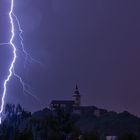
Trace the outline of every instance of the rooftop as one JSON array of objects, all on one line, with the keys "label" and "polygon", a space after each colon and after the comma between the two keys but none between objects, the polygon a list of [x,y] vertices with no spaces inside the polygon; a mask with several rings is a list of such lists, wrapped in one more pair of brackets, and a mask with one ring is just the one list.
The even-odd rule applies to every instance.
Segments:
[{"label": "rooftop", "polygon": [[72,100],[53,100],[52,99],[51,104],[73,104],[76,103]]}]

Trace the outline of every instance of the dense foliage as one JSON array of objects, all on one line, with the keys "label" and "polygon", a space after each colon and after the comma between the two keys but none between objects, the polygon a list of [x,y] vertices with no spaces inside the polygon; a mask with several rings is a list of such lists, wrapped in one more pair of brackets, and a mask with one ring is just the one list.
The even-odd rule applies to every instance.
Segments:
[{"label": "dense foliage", "polygon": [[106,135],[114,135],[118,136],[117,140],[139,140],[140,138],[140,119],[134,116],[127,112],[125,112],[118,114],[114,112],[109,112],[103,116],[97,117],[93,115],[76,115],[70,113],[72,112],[67,112],[66,110],[60,109],[53,111],[50,110],[46,108],[46,109],[36,112],[32,114],[31,113],[26,111],[19,105],[16,106],[11,104],[7,104],[5,108],[4,120],[3,122],[0,126],[0,140],[104,140]]}]

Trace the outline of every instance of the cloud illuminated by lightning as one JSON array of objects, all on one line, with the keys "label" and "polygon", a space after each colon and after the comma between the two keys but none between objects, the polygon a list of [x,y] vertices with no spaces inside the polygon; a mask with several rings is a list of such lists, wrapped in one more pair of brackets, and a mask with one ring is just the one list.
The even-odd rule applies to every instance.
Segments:
[{"label": "cloud illuminated by lightning", "polygon": [[28,61],[30,62],[33,61],[38,63],[41,64],[40,62],[32,58],[26,51],[24,47],[22,34],[23,32],[22,27],[21,29],[20,23],[17,17],[14,13],[14,0],[11,0],[11,4],[9,14],[9,18],[11,26],[11,35],[10,39],[8,43],[0,43],[0,46],[7,45],[9,45],[11,47],[13,56],[9,67],[8,70],[8,74],[5,80],[4,81],[3,85],[3,89],[1,101],[0,110],[0,125],[1,123],[2,115],[4,108],[5,102],[5,98],[7,91],[7,85],[10,80],[12,76],[14,76],[18,79],[22,86],[23,90],[23,92],[28,94],[33,97],[38,101],[39,101],[38,97],[33,94],[32,93],[29,86],[25,83],[24,82],[22,78],[16,73],[14,68],[17,56],[17,49],[14,43],[13,43],[15,35],[15,31],[14,18],[17,23],[19,32],[19,36],[21,45],[21,50],[24,55],[25,59],[25,64],[27,60]]}]

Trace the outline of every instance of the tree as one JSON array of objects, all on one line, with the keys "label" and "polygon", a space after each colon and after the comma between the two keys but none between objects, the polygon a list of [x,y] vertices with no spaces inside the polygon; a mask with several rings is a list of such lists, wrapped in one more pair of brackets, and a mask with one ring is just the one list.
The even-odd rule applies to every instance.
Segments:
[{"label": "tree", "polygon": [[14,114],[15,109],[15,105],[13,104],[6,104],[5,109],[5,114],[7,114],[9,116],[13,114]]},{"label": "tree", "polygon": [[90,132],[92,133],[85,133],[84,136],[84,140],[99,140],[100,139],[98,134],[94,132]]},{"label": "tree", "polygon": [[23,110],[20,104],[19,103],[16,107],[16,114],[21,114]]},{"label": "tree", "polygon": [[35,140],[33,138],[33,134],[31,129],[27,129],[27,128],[21,133],[20,133],[17,140]]},{"label": "tree", "polygon": [[121,134],[123,135],[119,136],[117,140],[137,140],[136,136],[134,134],[130,132],[129,133]]}]

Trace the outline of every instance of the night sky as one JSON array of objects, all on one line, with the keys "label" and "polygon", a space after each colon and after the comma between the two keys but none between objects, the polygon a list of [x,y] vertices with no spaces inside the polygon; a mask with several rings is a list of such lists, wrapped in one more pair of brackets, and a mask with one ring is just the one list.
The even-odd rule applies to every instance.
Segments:
[{"label": "night sky", "polygon": [[[78,84],[82,97],[82,105],[93,105],[111,110],[120,111],[127,110],[135,114],[140,116],[140,46],[140,1],[124,0],[45,0],[15,0],[15,12],[19,19],[24,32],[23,31],[24,44],[27,51],[32,57],[41,62],[41,64],[33,62],[26,64],[26,69],[24,66],[24,59],[22,54],[18,49],[18,56],[16,66],[16,72],[21,75],[25,82],[30,85],[35,95],[39,97],[40,103],[27,94],[22,93],[22,88],[17,79],[13,77],[8,86],[8,91],[6,97],[6,102],[18,103],[22,104],[24,108],[30,111],[34,111],[42,108],[48,106],[51,100],[56,99],[71,99],[76,83]],[[0,0],[0,42],[7,42],[10,37],[10,26],[8,14],[10,6],[10,0]],[[10,46],[0,46],[0,93],[2,93],[3,87],[3,81],[7,74],[11,58],[12,58]],[[14,42],[19,50],[21,46],[17,34]]]}]

